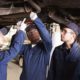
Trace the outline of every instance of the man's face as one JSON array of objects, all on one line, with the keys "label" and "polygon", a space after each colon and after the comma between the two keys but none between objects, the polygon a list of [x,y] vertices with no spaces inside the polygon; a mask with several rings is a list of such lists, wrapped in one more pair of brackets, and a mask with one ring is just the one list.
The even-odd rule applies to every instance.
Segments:
[{"label": "man's face", "polygon": [[74,33],[75,35],[74,31],[68,28],[63,28],[62,32],[61,33],[61,40],[64,42],[70,42],[72,39],[74,42],[75,37],[74,39]]},{"label": "man's face", "polygon": [[30,29],[27,33],[28,38],[31,42],[32,43],[37,43],[40,39],[40,35],[37,29],[33,28],[34,29]]}]

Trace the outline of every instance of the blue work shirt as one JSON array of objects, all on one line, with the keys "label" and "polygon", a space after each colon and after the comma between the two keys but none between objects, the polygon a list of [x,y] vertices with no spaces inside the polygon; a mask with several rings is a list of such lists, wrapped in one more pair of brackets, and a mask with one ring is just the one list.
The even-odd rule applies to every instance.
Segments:
[{"label": "blue work shirt", "polygon": [[22,44],[25,38],[25,36],[24,32],[20,30],[21,31],[18,31],[13,42],[13,44],[10,48],[9,50],[5,51],[0,51],[0,80],[7,80],[7,63],[13,59],[15,56],[16,58],[16,56],[19,52],[22,46]]},{"label": "blue work shirt", "polygon": [[38,18],[33,22],[36,24],[39,31],[41,37],[41,41],[37,43],[35,47],[32,47],[30,43],[30,45],[27,45],[23,46],[23,50],[21,52],[23,55],[23,68],[22,73],[20,79],[21,80],[46,80],[46,69],[49,62],[50,52],[52,47],[52,43],[50,35],[48,31],[45,26],[39,18]]}]

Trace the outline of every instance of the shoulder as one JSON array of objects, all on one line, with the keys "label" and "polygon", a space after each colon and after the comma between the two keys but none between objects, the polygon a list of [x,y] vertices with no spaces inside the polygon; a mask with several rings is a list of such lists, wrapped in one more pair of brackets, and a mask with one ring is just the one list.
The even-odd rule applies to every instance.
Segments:
[{"label": "shoulder", "polygon": [[65,48],[64,44],[61,45],[56,47],[55,50],[61,50]]},{"label": "shoulder", "polygon": [[64,44],[61,45],[55,48],[53,54],[56,55],[61,55],[65,50]]}]

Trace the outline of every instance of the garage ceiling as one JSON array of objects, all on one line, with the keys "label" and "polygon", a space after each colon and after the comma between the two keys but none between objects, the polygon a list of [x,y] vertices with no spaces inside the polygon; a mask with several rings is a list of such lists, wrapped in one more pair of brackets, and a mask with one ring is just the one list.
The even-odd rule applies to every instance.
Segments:
[{"label": "garage ceiling", "polygon": [[16,23],[17,21],[22,19],[26,16],[27,18],[27,12],[26,14],[27,6],[29,7],[30,4],[30,8],[31,6],[33,10],[40,14],[44,13],[42,12],[48,13],[45,11],[52,9],[56,11],[56,7],[61,11],[60,14],[64,14],[64,16],[68,16],[69,18],[69,15],[71,19],[72,17],[72,19],[78,21],[76,22],[80,22],[80,0],[0,0],[0,25],[4,25],[2,26],[7,25],[11,25]]}]

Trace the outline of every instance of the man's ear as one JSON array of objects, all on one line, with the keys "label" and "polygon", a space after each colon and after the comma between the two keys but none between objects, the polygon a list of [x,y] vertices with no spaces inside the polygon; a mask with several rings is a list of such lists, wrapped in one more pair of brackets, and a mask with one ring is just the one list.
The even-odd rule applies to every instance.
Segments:
[{"label": "man's ear", "polygon": [[77,34],[75,33],[73,33],[73,38],[76,39],[77,38]]}]

